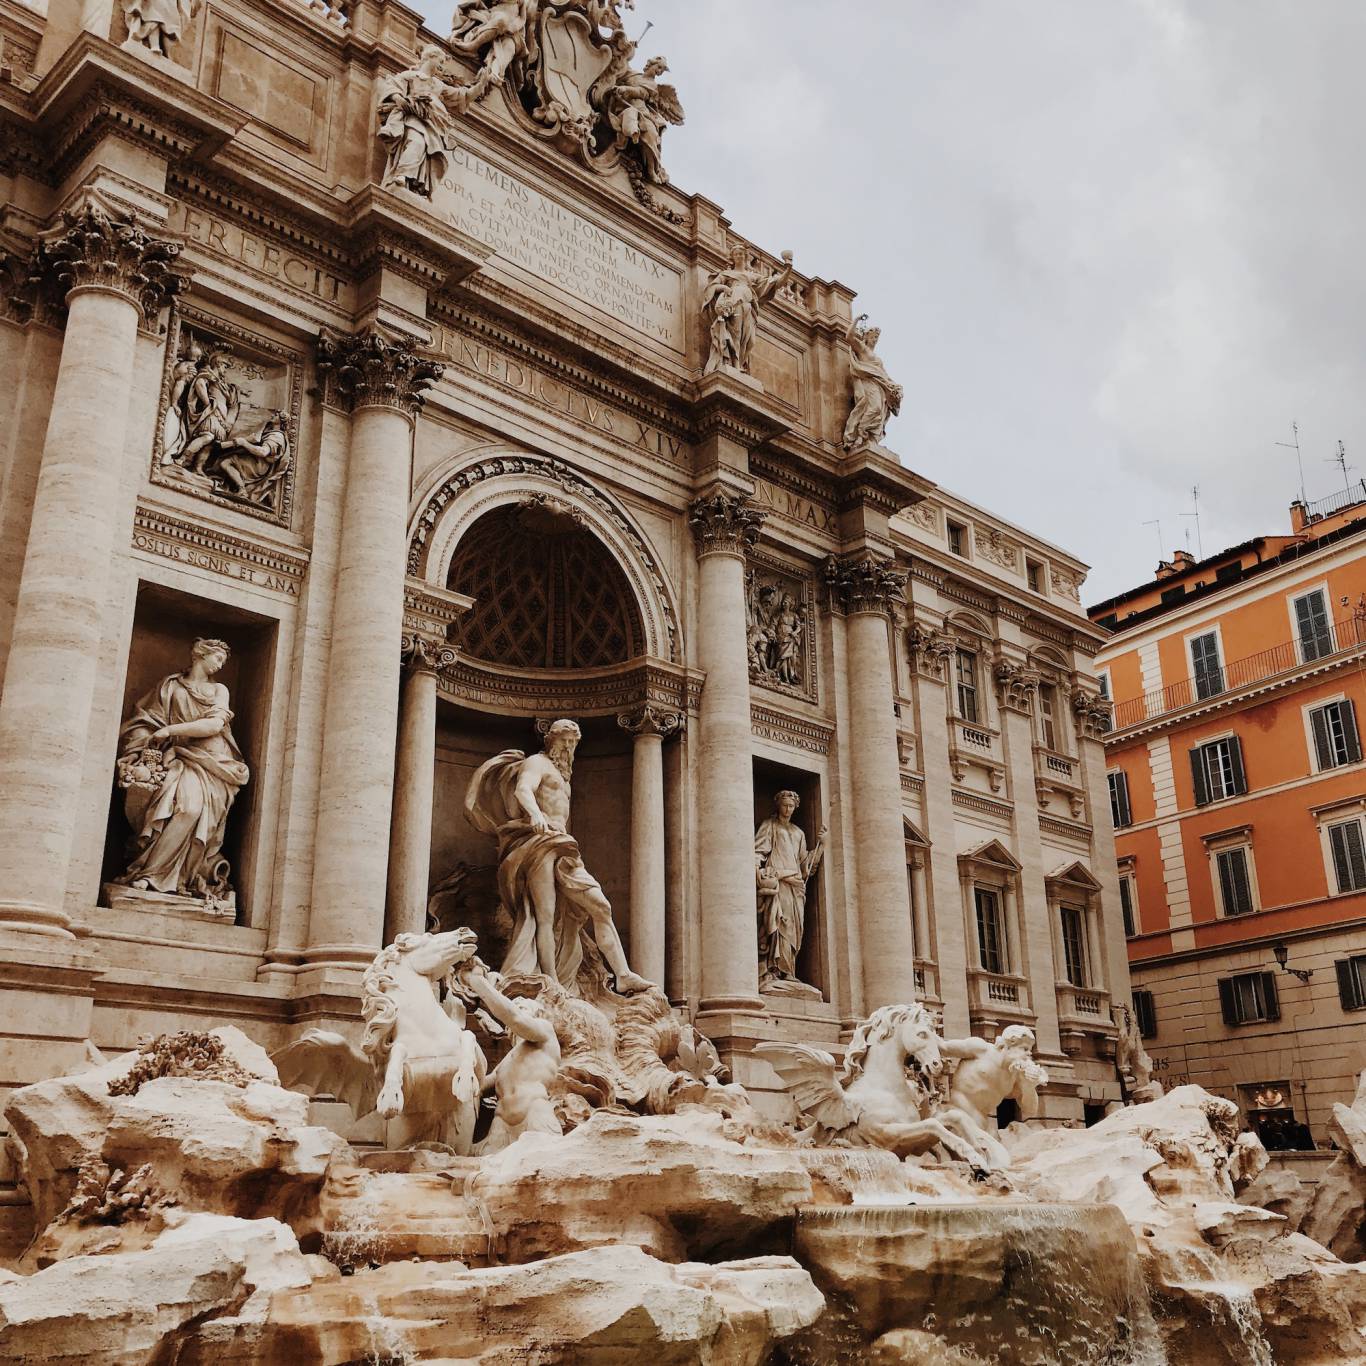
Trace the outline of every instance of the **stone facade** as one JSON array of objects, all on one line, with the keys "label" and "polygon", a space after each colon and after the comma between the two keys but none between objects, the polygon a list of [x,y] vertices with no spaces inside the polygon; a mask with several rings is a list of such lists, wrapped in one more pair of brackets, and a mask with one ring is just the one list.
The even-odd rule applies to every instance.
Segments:
[{"label": "stone facade", "polygon": [[[1043,1114],[1066,1119],[1118,1097],[1108,1000],[1126,995],[1099,745],[1074,712],[1098,638],[1075,602],[1083,565],[935,487],[885,448],[850,439],[852,295],[734,237],[715,205],[667,185],[657,153],[678,102],[653,61],[575,121],[514,85],[494,45],[433,50],[412,12],[394,4],[235,0],[129,33],[123,14],[54,0],[47,12],[0,8],[7,50],[33,51],[32,65],[2,87],[4,471],[0,505],[0,754],[0,1011],[11,1022],[0,1078],[6,1089],[61,1072],[87,1049],[229,1020],[274,1050],[316,1023],[358,1033],[361,973],[385,938],[424,925],[432,888],[457,888],[468,912],[495,859],[493,843],[464,820],[463,797],[477,765],[502,749],[536,750],[538,722],[572,715],[585,734],[576,765],[574,832],[613,906],[633,967],[661,981],[748,1085],[777,1092],[757,1042],[837,1044],[857,1018],[922,991],[955,1034],[1031,1024],[1051,1077]],[[223,818],[232,918],[188,886],[121,890],[130,831],[114,779],[157,787],[163,755],[119,755],[119,731],[148,689],[181,667],[197,637],[228,647],[201,724],[227,724],[251,774]],[[797,791],[808,842],[827,825],[826,853],[808,886],[799,996],[760,992],[754,830],[778,789]],[[995,971],[983,964],[973,898],[979,885],[999,895]],[[432,81],[450,122],[413,128],[404,100]],[[1062,907],[1081,915],[1083,963],[1067,986]],[[961,651],[975,651],[977,712],[958,711]],[[751,603],[762,600],[773,638],[756,659]]]}]

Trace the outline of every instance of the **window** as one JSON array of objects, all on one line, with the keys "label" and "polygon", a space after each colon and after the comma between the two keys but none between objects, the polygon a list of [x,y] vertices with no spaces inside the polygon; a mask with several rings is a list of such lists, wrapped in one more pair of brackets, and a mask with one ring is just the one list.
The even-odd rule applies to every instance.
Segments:
[{"label": "window", "polygon": [[1120,771],[1112,771],[1107,776],[1109,785],[1112,820],[1116,829],[1122,829],[1132,824],[1132,818],[1127,773]]},{"label": "window", "polygon": [[965,526],[951,520],[946,520],[947,536],[949,550],[955,555],[967,557],[967,532]]},{"label": "window", "polygon": [[1052,684],[1041,683],[1037,689],[1040,732],[1041,743],[1048,749],[1057,751],[1056,689]]},{"label": "window", "polygon": [[1240,739],[1234,735],[1202,745],[1191,750],[1190,755],[1196,805],[1203,805],[1232,796],[1245,794],[1248,789]]},{"label": "window", "polygon": [[1108,671],[1102,671],[1097,675],[1098,683],[1098,689],[1100,697],[1107,701],[1112,700],[1110,675]]},{"label": "window", "polygon": [[1221,904],[1224,916],[1248,914],[1255,909],[1249,865],[1249,850],[1247,845],[1217,850],[1215,857]]},{"label": "window", "polygon": [[1008,952],[1002,917],[1000,896],[995,890],[978,887],[974,889],[980,963],[984,971],[995,974],[1002,974],[1009,971]]},{"label": "window", "polygon": [[1026,575],[1029,588],[1036,593],[1043,594],[1045,590],[1044,569],[1043,565],[1039,562],[1026,557]]},{"label": "window", "polygon": [[1218,985],[1224,1023],[1231,1026],[1279,1020],[1280,1014],[1274,972],[1254,972],[1219,979]]},{"label": "window", "polygon": [[1150,990],[1136,989],[1132,993],[1133,1010],[1140,1037],[1144,1039],[1154,1038],[1157,1033],[1157,1021],[1153,994]]},{"label": "window", "polygon": [[1320,771],[1360,761],[1363,755],[1352,701],[1343,699],[1310,710],[1309,717],[1316,767]]},{"label": "window", "polygon": [[1122,873],[1119,878],[1119,892],[1125,938],[1131,938],[1139,934],[1137,912],[1135,877],[1130,873]]},{"label": "window", "polygon": [[1216,571],[1216,583],[1224,584],[1240,580],[1243,574],[1243,567],[1241,561],[1236,561],[1220,566]]},{"label": "window", "polygon": [[1339,894],[1366,890],[1366,842],[1363,838],[1363,822],[1360,818],[1329,825],[1328,830],[1329,842]]},{"label": "window", "polygon": [[1192,638],[1189,642],[1196,695],[1198,699],[1206,699],[1220,694],[1225,690],[1224,673],[1220,657],[1218,633],[1210,632]]},{"label": "window", "polygon": [[1366,1009],[1366,956],[1356,956],[1349,959],[1337,961],[1335,965],[1341,1004],[1344,1011],[1349,1011]]},{"label": "window", "polygon": [[963,720],[973,723],[979,723],[977,677],[977,657],[972,651],[959,649],[956,655],[956,674],[958,714]]},{"label": "window", "polygon": [[1085,911],[1080,907],[1065,905],[1060,908],[1062,939],[1064,954],[1066,979],[1072,986],[1083,987],[1088,986],[1085,920]]},{"label": "window", "polygon": [[1332,653],[1334,649],[1332,626],[1328,611],[1325,592],[1319,588],[1296,598],[1293,603],[1296,630],[1301,660],[1307,662],[1321,658]]}]

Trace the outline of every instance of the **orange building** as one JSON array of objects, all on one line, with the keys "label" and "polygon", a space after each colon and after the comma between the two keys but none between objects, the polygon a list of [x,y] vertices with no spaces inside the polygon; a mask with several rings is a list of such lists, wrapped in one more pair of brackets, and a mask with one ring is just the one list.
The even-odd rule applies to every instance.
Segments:
[{"label": "orange building", "polygon": [[1190,1081],[1235,1100],[1269,1147],[1287,1150],[1324,1146],[1331,1104],[1349,1098],[1366,1060],[1366,775],[1361,735],[1366,716],[1366,481],[1332,499],[1292,505],[1290,534],[1262,536],[1198,561],[1184,551],[1159,566],[1155,580],[1090,608],[1091,619],[1113,633],[1095,661],[1115,713],[1106,753],[1136,1015],[1159,1079],[1169,1086]]}]

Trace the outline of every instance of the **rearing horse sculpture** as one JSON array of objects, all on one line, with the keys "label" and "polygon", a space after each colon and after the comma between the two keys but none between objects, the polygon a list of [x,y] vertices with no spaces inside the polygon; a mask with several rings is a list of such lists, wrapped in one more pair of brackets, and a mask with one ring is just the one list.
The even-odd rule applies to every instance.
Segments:
[{"label": "rearing horse sculpture", "polygon": [[812,1121],[815,1140],[825,1146],[883,1148],[906,1158],[941,1147],[980,1174],[987,1169],[982,1154],[956,1127],[952,1113],[941,1118],[928,1114],[934,1097],[934,1081],[943,1066],[934,1020],[922,1005],[912,1004],[881,1007],[855,1030],[842,1069],[829,1053],[805,1045],[761,1043],[754,1050],[778,1072],[801,1113]]}]

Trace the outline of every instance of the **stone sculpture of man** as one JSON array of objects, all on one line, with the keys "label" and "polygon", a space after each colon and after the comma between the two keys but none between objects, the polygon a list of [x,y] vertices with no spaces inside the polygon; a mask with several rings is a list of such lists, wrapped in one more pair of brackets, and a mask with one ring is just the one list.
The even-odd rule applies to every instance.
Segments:
[{"label": "stone sculpture of man", "polygon": [[157,56],[169,58],[172,49],[187,30],[197,11],[197,0],[125,0],[124,9],[129,41],[141,45]]},{"label": "stone sculpture of man", "polygon": [[140,700],[120,732],[118,774],[125,796],[125,810],[135,835],[136,857],[118,881],[139,889],[210,900],[221,900],[228,895],[227,862],[221,855],[227,817],[238,790],[248,782],[249,771],[230,729],[231,716],[228,689],[212,680],[228,660],[228,646],[217,639],[198,639],[194,644],[188,669],[165,678]]},{"label": "stone sculpture of man", "polygon": [[543,973],[575,993],[583,954],[581,932],[589,933],[613,974],[617,991],[630,994],[652,985],[629,969],[607,896],[584,865],[577,842],[568,833],[573,759],[582,733],[572,720],[558,720],[547,729],[544,752],[529,757],[519,750],[508,750],[487,761],[473,776],[465,798],[465,816],[477,830],[498,836],[498,884],[500,897],[514,920],[513,934],[502,969],[505,974]]},{"label": "stone sculpture of man", "polygon": [[850,368],[853,391],[853,406],[846,423],[842,444],[847,451],[882,442],[891,415],[899,414],[904,389],[892,380],[876,351],[881,330],[862,326],[868,320],[865,313],[852,323],[846,335],[851,354]]},{"label": "stone sculpture of man", "polygon": [[797,959],[804,936],[806,885],[822,859],[825,830],[822,826],[815,849],[808,852],[805,834],[791,819],[800,801],[795,791],[780,791],[775,798],[775,815],[762,822],[756,833],[755,846],[758,880],[759,942],[761,985],[797,981]]},{"label": "stone sculpture of man", "polygon": [[947,1040],[940,1046],[943,1057],[962,1059],[954,1072],[947,1099],[941,1110],[955,1112],[962,1128],[996,1168],[1010,1165],[1010,1155],[993,1132],[995,1114],[1002,1101],[1014,1099],[1022,1119],[1032,1118],[1038,1111],[1038,1089],[1048,1081],[1048,1074],[1032,1057],[1036,1038],[1032,1030],[1022,1025],[1007,1026],[992,1043],[978,1038]]},{"label": "stone sculpture of man", "polygon": [[779,271],[771,270],[752,258],[746,246],[736,244],[731,253],[729,267],[710,276],[703,294],[702,310],[709,323],[709,352],[705,368],[707,374],[728,365],[748,374],[758,325],[758,310],[793,273],[793,254],[789,250],[783,253],[784,268]]},{"label": "stone sculpture of man", "polygon": [[430,199],[434,185],[445,176],[448,149],[453,145],[455,121],[447,105],[452,102],[461,113],[469,102],[468,91],[444,80],[439,71],[446,55],[435,45],[422,48],[417,65],[382,82],[378,111],[379,125],[378,136],[387,146],[386,166],[381,184],[386,187],[400,186]]}]

